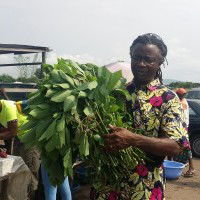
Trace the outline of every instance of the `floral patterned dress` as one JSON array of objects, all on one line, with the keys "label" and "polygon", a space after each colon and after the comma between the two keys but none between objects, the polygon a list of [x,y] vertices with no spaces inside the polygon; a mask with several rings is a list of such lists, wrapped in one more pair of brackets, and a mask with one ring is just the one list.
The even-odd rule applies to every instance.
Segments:
[{"label": "floral patterned dress", "polygon": [[[160,82],[157,78],[149,84],[139,89],[135,89],[134,83],[129,84],[127,87],[128,91],[135,97],[133,101],[128,103],[128,107],[133,115],[133,124],[134,128],[139,128],[144,130],[144,136],[159,138],[166,137],[175,140],[181,147],[183,151],[188,151],[190,148],[187,136],[186,125],[183,120],[183,112],[178,98],[176,94],[160,83]],[[124,177],[124,180],[121,184],[120,191],[114,191],[107,185],[100,191],[98,191],[93,187],[90,194],[90,199],[93,200],[164,200],[164,185],[163,169],[162,165],[164,157],[153,155],[147,152],[147,155],[151,161],[145,161],[137,165],[132,171],[130,177]]]}]

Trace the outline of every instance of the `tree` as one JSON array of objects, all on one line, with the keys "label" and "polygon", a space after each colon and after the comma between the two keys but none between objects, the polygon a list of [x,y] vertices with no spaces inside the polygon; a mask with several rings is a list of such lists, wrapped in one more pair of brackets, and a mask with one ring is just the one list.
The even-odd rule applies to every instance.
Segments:
[{"label": "tree", "polygon": [[14,78],[11,76],[7,74],[4,74],[0,75],[0,82],[7,83],[12,83],[16,81],[15,78]]},{"label": "tree", "polygon": [[169,83],[169,87],[173,89],[176,88],[184,88],[189,89],[193,88],[200,87],[200,83],[186,82],[174,82],[170,84]]},{"label": "tree", "polygon": [[39,79],[43,78],[42,77],[42,73],[41,68],[37,68],[34,74],[34,76],[38,78]]},{"label": "tree", "polygon": [[[34,76],[37,69],[37,65],[22,65],[17,67],[19,75],[17,76],[20,78],[26,78],[26,79]],[[14,57],[14,58],[17,62],[18,63],[27,63],[31,62],[34,63],[38,61],[38,54],[34,54],[34,58],[33,56],[32,62],[31,60],[30,62],[31,58],[30,56],[26,56],[20,55]]]}]

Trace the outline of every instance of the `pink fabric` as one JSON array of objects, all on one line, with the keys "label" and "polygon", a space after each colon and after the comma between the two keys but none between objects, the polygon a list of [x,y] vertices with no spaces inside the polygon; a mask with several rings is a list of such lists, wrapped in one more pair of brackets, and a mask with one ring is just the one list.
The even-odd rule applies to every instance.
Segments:
[{"label": "pink fabric", "polygon": [[156,97],[152,97],[150,100],[150,104],[156,107],[161,106],[163,102],[162,97],[160,96],[158,97],[154,96]]},{"label": "pink fabric", "polygon": [[146,166],[144,165],[137,165],[136,167],[136,171],[138,174],[139,175],[143,177],[148,175],[148,170]]},{"label": "pink fabric", "polygon": [[155,86],[150,86],[147,88],[151,91],[153,91],[157,89],[157,87]]},{"label": "pink fabric", "polygon": [[108,197],[108,200],[117,200],[119,196],[119,193],[113,191],[112,193],[111,191]]},{"label": "pink fabric", "polygon": [[156,188],[153,188],[150,198],[150,200],[162,200],[162,191],[160,187]]}]

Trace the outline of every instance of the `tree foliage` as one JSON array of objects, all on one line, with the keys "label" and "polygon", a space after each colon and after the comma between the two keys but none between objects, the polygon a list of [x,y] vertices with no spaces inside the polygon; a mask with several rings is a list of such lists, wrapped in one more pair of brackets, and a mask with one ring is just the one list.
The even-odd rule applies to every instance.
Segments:
[{"label": "tree foliage", "polygon": [[16,81],[15,78],[14,78],[11,76],[7,74],[4,74],[0,75],[0,82],[5,83],[12,83]]},{"label": "tree foliage", "polygon": [[173,89],[174,88],[184,88],[189,89],[193,88],[200,87],[200,83],[188,82],[174,82],[170,84],[169,83],[169,87]]}]

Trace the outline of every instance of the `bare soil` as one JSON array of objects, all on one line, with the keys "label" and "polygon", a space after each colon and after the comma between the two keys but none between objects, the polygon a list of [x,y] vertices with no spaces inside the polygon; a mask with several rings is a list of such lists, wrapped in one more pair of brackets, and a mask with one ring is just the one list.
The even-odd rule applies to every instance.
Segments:
[{"label": "bare soil", "polygon": [[[166,186],[166,200],[200,200],[200,159],[194,158],[193,161],[194,161],[195,173],[193,177],[186,178],[182,176],[177,180],[169,181],[168,179]],[[185,173],[188,169],[188,167],[187,166],[184,170]]]}]

